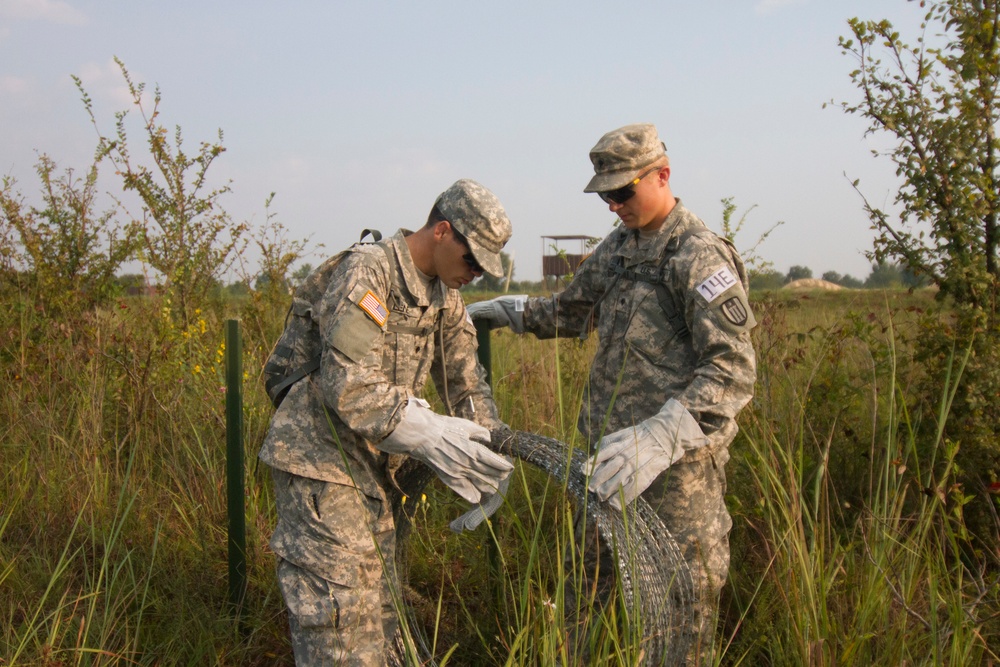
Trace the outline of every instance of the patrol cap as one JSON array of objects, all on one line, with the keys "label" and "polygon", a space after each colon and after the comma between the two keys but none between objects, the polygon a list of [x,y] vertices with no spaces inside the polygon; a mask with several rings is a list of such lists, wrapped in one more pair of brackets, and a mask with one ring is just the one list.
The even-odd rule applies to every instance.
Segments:
[{"label": "patrol cap", "polygon": [[605,192],[615,190],[625,186],[637,176],[641,169],[666,155],[666,148],[658,136],[655,126],[648,123],[626,125],[605,134],[590,151],[590,157],[596,173],[583,192]]},{"label": "patrol cap", "polygon": [[502,277],[504,273],[500,257],[500,252],[513,233],[511,224],[498,198],[489,190],[474,180],[462,178],[440,194],[435,203],[442,216],[466,239],[475,258],[487,273],[497,277]]}]

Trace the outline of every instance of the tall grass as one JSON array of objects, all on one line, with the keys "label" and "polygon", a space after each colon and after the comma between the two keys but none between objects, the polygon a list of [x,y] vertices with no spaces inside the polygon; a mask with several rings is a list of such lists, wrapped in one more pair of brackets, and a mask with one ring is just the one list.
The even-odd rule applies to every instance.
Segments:
[{"label": "tall grass", "polygon": [[[0,562],[0,665],[291,665],[284,607],[266,545],[274,520],[269,474],[255,463],[271,411],[256,374],[281,325],[282,309],[253,302],[205,305],[190,324],[179,329],[156,299],[133,299],[62,322],[47,321],[22,294],[0,317]],[[743,414],[729,469],[733,560],[719,621],[720,665],[968,665],[995,662],[998,642],[995,535],[969,535],[961,517],[965,501],[980,490],[960,487],[953,457],[961,443],[925,440],[926,423],[945,424],[953,390],[961,375],[965,351],[958,350],[933,409],[909,394],[920,368],[910,362],[908,342],[916,333],[908,308],[924,307],[918,297],[897,296],[890,302],[861,302],[858,297],[815,296],[757,301],[760,378],[756,398]],[[580,588],[572,567],[572,508],[558,482],[523,464],[518,469],[506,504],[491,523],[470,534],[451,535],[446,523],[466,507],[437,482],[420,498],[409,541],[406,599],[441,663],[453,665],[549,665],[572,660],[571,626],[577,610],[564,608],[565,588]],[[495,391],[502,416],[511,426],[579,445],[575,425],[594,341],[542,341],[498,331],[493,338]],[[222,359],[223,319],[239,315],[245,323],[248,595],[239,613],[228,605]],[[593,620],[592,654],[604,664],[634,665],[641,655],[629,609],[613,607]],[[579,609],[592,607],[585,593]]]},{"label": "tall grass", "polygon": [[[773,402],[757,405],[746,417],[738,455],[733,570],[725,663],[788,665],[987,665],[996,660],[996,628],[989,629],[998,602],[993,557],[976,556],[962,520],[962,508],[968,497],[956,479],[954,461],[957,445],[941,438],[953,392],[964,365],[961,356],[950,365],[952,372],[941,380],[938,410],[923,416],[911,412],[903,376],[920,369],[904,369],[906,352],[895,345],[903,337],[894,329],[893,312],[886,306],[878,316],[882,326],[858,326],[857,320],[815,330],[811,345],[793,372],[774,373],[775,365],[768,366],[768,379],[782,387],[762,396]],[[937,439],[926,444],[918,441],[916,419],[936,419]],[[832,360],[843,361],[853,351],[859,356],[841,371]],[[995,545],[995,534],[978,543]]]}]

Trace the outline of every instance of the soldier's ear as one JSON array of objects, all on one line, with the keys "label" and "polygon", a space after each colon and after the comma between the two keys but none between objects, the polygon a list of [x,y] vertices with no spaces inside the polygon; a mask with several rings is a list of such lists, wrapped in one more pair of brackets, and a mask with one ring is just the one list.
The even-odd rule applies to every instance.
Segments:
[{"label": "soldier's ear", "polygon": [[445,240],[452,232],[450,222],[443,220],[436,223],[433,228],[433,233],[435,240],[439,242]]}]

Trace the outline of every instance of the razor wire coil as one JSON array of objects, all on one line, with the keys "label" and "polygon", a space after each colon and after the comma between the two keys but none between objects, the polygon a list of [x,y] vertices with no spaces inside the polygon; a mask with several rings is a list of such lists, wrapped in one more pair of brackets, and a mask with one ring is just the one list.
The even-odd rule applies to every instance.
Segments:
[{"label": "razor wire coil", "polygon": [[[656,667],[682,664],[693,639],[694,603],[696,592],[691,574],[675,539],[649,504],[639,497],[622,512],[599,500],[586,489],[585,453],[556,439],[527,432],[502,429],[492,433],[492,445],[499,453],[515,457],[543,471],[564,486],[567,495],[585,510],[588,528],[595,527],[602,540],[615,543],[616,573],[625,604],[638,611],[642,624],[642,665]],[[397,474],[397,480],[406,495],[414,498],[436,477],[430,468],[411,459]],[[397,528],[396,570],[405,578],[410,517],[401,502],[394,508]],[[405,620],[420,656],[421,664],[436,665],[412,610],[407,606]],[[404,665],[402,635],[397,634],[395,655],[390,658],[390,665]]]}]

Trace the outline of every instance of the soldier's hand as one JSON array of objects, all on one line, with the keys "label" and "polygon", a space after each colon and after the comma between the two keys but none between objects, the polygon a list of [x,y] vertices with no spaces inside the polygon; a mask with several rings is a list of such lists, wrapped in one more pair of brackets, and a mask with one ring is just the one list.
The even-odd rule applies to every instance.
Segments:
[{"label": "soldier's hand", "polygon": [[649,487],[654,480],[688,451],[704,446],[708,440],[691,414],[676,399],[670,399],[657,414],[632,427],[628,427],[605,436],[598,444],[597,453],[589,459],[585,471],[590,477],[588,488],[604,501],[608,501],[618,509],[622,508],[621,500],[628,504]]},{"label": "soldier's hand", "polygon": [[491,329],[504,327],[508,327],[516,333],[524,333],[523,314],[527,295],[505,295],[488,300],[474,303],[466,307],[471,318],[475,321],[486,321]]},{"label": "soldier's hand", "polygon": [[513,468],[513,463],[489,449],[490,433],[487,429],[468,420],[440,415],[430,410],[428,402],[411,397],[404,409],[403,418],[392,433],[377,446],[381,451],[397,454],[407,454],[429,465],[446,485],[468,501],[477,504],[484,496],[496,493]]}]

